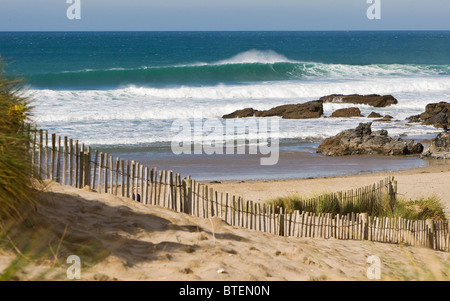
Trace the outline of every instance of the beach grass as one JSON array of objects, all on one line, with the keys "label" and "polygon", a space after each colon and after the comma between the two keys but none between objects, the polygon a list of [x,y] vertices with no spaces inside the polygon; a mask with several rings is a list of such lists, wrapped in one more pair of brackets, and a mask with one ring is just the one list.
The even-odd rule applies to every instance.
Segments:
[{"label": "beach grass", "polygon": [[8,268],[4,270],[0,276],[1,280],[11,279],[16,272],[26,264],[28,256],[23,254],[29,252],[21,250],[19,246],[17,229],[29,226],[29,213],[34,206],[34,191],[32,187],[32,169],[29,150],[31,139],[29,133],[26,129],[26,124],[28,120],[31,108],[29,100],[23,96],[22,83],[20,79],[14,78],[7,76],[4,69],[5,65],[0,59],[0,237],[1,241],[0,248],[3,250],[13,250],[17,255],[16,259],[12,262]]},{"label": "beach grass", "polygon": [[17,272],[43,255],[48,249],[48,245],[45,239],[46,235],[36,221],[34,215],[36,208],[36,199],[40,196],[36,186],[36,181],[33,177],[33,172],[30,148],[32,142],[29,125],[31,114],[31,100],[24,95],[24,88],[22,79],[7,75],[5,69],[5,64],[0,59],[0,252],[12,252],[16,254],[15,260],[5,269],[0,274],[0,280],[8,280],[15,279]]},{"label": "beach grass", "polygon": [[30,154],[29,150],[32,141],[27,126],[31,111],[30,100],[23,95],[23,91],[22,80],[8,76],[4,70],[4,65],[0,60],[0,219],[3,223],[7,220],[12,220],[16,221],[26,217],[29,211],[33,206],[32,169]]},{"label": "beach grass", "polygon": [[293,194],[288,196],[279,197],[266,201],[266,205],[282,208],[289,212],[297,210],[312,212],[316,214],[323,213],[327,213],[345,215],[349,213],[367,213],[372,216],[397,217],[413,220],[423,220],[430,219],[447,221],[442,205],[437,196],[415,200],[410,200],[400,199],[392,200],[388,195],[374,195],[362,198],[357,197],[353,198],[351,202],[343,202],[339,199],[338,194],[330,193],[323,194],[318,194],[312,197],[303,197],[297,194]]},{"label": "beach grass", "polygon": [[402,199],[397,201],[396,205],[394,209],[393,215],[402,217],[406,219],[415,220],[424,220],[428,219],[441,220],[446,221],[447,219],[445,214],[441,203],[436,195],[434,195],[428,198],[423,198],[416,200],[407,201]]}]

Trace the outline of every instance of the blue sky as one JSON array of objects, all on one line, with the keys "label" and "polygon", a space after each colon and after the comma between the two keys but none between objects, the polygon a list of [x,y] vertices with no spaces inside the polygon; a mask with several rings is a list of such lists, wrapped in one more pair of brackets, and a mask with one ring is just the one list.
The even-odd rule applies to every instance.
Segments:
[{"label": "blue sky", "polygon": [[365,14],[370,5],[364,0],[149,0],[128,0],[124,1],[112,0],[81,0],[81,20],[68,20],[66,12],[70,5],[64,0],[0,0],[0,31],[22,31],[37,30],[42,31],[137,30],[302,30],[450,30],[450,0],[381,0],[381,20],[369,20]]}]

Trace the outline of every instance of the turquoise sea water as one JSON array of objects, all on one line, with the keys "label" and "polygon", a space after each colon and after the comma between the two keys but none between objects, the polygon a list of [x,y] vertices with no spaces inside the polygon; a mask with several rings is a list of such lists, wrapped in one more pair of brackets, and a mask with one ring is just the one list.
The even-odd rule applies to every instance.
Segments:
[{"label": "turquoise sea water", "polygon": [[[8,61],[7,72],[24,75],[35,104],[34,118],[40,127],[84,142],[94,147],[109,150],[123,156],[129,154],[143,158],[171,158],[170,142],[175,134],[170,128],[176,119],[190,120],[199,114],[206,119],[220,120],[223,115],[242,108],[268,109],[277,105],[310,101],[329,94],[392,94],[400,102],[395,106],[375,109],[364,105],[358,106],[365,116],[372,111],[393,116],[399,122],[383,123],[374,121],[373,130],[384,128],[393,136],[421,138],[436,134],[438,130],[430,126],[406,125],[405,118],[423,111],[427,103],[450,100],[450,32],[405,32],[0,32],[0,56]],[[283,147],[290,151],[303,152],[308,144],[370,120],[364,117],[343,119],[325,118],[310,120],[280,120],[280,136]],[[336,104],[324,104],[326,117],[336,109],[354,105]],[[295,177],[295,172],[291,172],[288,177]],[[417,159],[416,165],[423,164]]]},{"label": "turquoise sea water", "polygon": [[148,87],[191,85],[239,84],[260,82],[338,78],[342,79],[372,76],[448,76],[450,71],[450,32],[98,32],[46,33],[0,33],[0,54],[14,62],[10,68],[28,76],[32,87],[58,89],[104,89],[132,85]]}]

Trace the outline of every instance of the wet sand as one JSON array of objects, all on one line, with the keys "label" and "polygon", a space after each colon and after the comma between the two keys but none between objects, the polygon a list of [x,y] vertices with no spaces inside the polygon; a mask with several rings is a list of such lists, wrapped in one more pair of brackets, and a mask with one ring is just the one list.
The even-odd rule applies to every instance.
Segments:
[{"label": "wet sand", "polygon": [[[270,180],[327,177],[400,170],[429,166],[438,163],[420,159],[416,156],[358,156],[332,157],[311,153],[281,151],[278,162],[274,165],[261,165],[261,158],[268,156],[256,155],[168,155],[142,157],[138,160],[148,167],[157,166],[159,170],[173,170],[184,176],[190,175],[193,179],[206,181],[211,180]],[[136,154],[125,154],[134,160]]]}]

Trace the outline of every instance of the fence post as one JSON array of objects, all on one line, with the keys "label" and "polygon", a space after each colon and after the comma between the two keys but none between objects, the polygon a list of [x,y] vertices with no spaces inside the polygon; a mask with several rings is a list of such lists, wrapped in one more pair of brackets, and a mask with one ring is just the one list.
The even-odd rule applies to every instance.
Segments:
[{"label": "fence post", "polygon": [[395,180],[391,183],[393,183],[393,188],[394,198],[397,199],[397,195],[398,191],[397,188],[398,190],[397,184],[397,180]]},{"label": "fence post", "polygon": [[96,186],[96,180],[97,174],[96,176],[97,171],[98,153],[97,149],[96,151],[95,149],[94,154],[93,168],[92,179],[92,190],[95,190]]},{"label": "fence post", "polygon": [[63,159],[62,176],[62,184],[65,185],[66,185],[67,163],[67,156],[68,140],[67,136],[64,136],[63,154]]},{"label": "fence post", "polygon": [[79,169],[78,176],[79,174],[78,184],[78,188],[84,188],[84,178],[85,174],[84,169],[85,165],[84,160],[84,143],[81,143],[81,145],[79,155]]},{"label": "fence post", "polygon": [[69,138],[68,141],[68,185],[71,186],[72,186],[73,182],[73,140]]},{"label": "fence post", "polygon": [[[114,194],[114,163],[113,156],[110,155],[109,158],[109,166],[110,172],[109,170],[110,176],[110,189],[109,193],[112,194]],[[140,193],[142,199],[142,192],[141,194]]]},{"label": "fence post", "polygon": [[61,161],[61,136],[58,136],[57,139],[57,143],[56,160],[56,182],[61,183],[61,173],[60,169],[61,165],[60,159]]},{"label": "fence post", "polygon": [[192,188],[192,184],[191,180],[189,180],[183,179],[182,185],[183,189],[184,202],[183,205],[182,212],[183,212],[190,215],[191,213],[191,206]]},{"label": "fence post", "polygon": [[49,160],[48,155],[49,151],[48,146],[48,130],[45,130],[45,145],[42,147],[44,148],[43,151],[44,160],[43,164],[45,165],[44,172],[45,179],[49,179]]},{"label": "fence post", "polygon": [[285,217],[284,215],[284,211],[282,207],[281,207],[279,211],[279,216],[278,214],[279,220],[279,236],[283,236],[285,235],[284,230],[285,232],[284,221]]},{"label": "fence post", "polygon": [[121,177],[121,196],[124,197],[125,195],[125,165],[123,160],[120,160]]},{"label": "fence post", "polygon": [[79,153],[78,140],[75,140],[74,158],[74,187],[78,188],[78,181],[79,173],[78,175],[79,169],[79,162],[78,157]]},{"label": "fence post", "polygon": [[108,164],[109,158],[107,153],[105,153],[104,156],[104,193],[108,193]]},{"label": "fence post", "polygon": [[43,131],[41,128],[39,131],[39,141],[38,152],[38,156],[37,161],[38,159],[38,167],[37,174],[39,179],[42,179],[42,166],[43,144]]},{"label": "fence post", "polygon": [[84,188],[85,186],[85,177],[86,159],[86,152],[82,151],[80,153],[80,165],[79,178],[80,176],[79,188]]},{"label": "fence post", "polygon": [[98,189],[98,193],[102,193],[102,189],[103,181],[102,175],[103,157],[104,157],[103,152],[100,152],[99,156],[98,167]]},{"label": "fence post", "polygon": [[368,240],[369,233],[368,224],[368,214],[366,213],[361,213],[360,216],[361,216],[362,226],[362,236],[363,240]]},{"label": "fence post", "polygon": [[55,154],[56,148],[56,134],[52,134],[52,144],[51,149],[50,172],[50,178],[51,180],[55,180],[54,173]]},{"label": "fence post", "polygon": [[90,150],[86,152],[84,152],[85,167],[84,165],[84,179],[83,188],[86,186],[90,186],[90,176],[91,172],[90,161]]},{"label": "fence post", "polygon": [[32,152],[31,162],[32,164],[32,173],[33,177],[35,177],[37,173],[36,172],[36,154],[37,136],[37,125],[34,125],[33,130],[33,140],[32,147],[33,145]]},{"label": "fence post", "polygon": [[434,249],[434,239],[435,235],[434,222],[432,219],[427,219],[426,222],[427,227],[428,241],[428,247]]},{"label": "fence post", "polygon": [[389,203],[392,211],[395,205],[396,198],[395,197],[395,192],[393,186],[393,182],[389,180],[388,182],[387,191],[388,189]]}]

